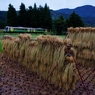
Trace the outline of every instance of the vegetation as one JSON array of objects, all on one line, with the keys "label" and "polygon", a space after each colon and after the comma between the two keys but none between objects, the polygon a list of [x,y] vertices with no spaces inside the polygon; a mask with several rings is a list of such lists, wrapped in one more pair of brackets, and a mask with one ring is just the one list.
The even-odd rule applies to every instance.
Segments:
[{"label": "vegetation", "polygon": [[[60,18],[54,20],[54,28],[56,32],[56,34],[61,35],[62,35],[64,31],[62,30],[64,30],[64,26],[65,22],[63,17],[61,15]],[[66,30],[65,29],[65,31],[66,31]]]},{"label": "vegetation", "polygon": [[81,18],[80,19],[80,15],[79,17],[74,11],[70,16],[68,26],[71,27],[84,27],[84,24]]},{"label": "vegetation", "polygon": [[0,52],[4,51],[2,49],[2,41],[0,39]]},{"label": "vegetation", "polygon": [[17,16],[15,8],[10,4],[9,5],[9,6],[7,14],[7,25],[10,26],[17,26]]},{"label": "vegetation", "polygon": [[[72,88],[72,89],[75,88],[75,85],[78,79],[78,77],[76,69],[74,63],[74,61],[68,59],[68,60],[66,59],[65,52],[65,46],[64,41],[60,38],[56,36],[45,35],[39,36],[34,40],[36,41],[31,41],[31,35],[27,34],[21,34],[16,37],[16,38],[9,36],[5,36],[3,40],[3,53],[11,59],[11,60],[16,61],[17,61],[24,66],[31,70],[35,72],[42,77],[46,79],[52,69],[57,65],[57,66],[53,73],[49,79],[48,81],[51,83],[55,84],[55,85],[60,87],[60,88],[64,89],[64,91],[69,89]],[[75,77],[72,76],[74,72],[75,76]]]},{"label": "vegetation", "polygon": [[63,16],[58,17],[60,18],[55,19],[53,23],[53,27],[56,33],[56,34],[61,35],[65,32],[66,33],[67,32],[67,28],[70,27],[84,27],[84,24],[81,18],[74,12],[73,12],[68,19],[65,20],[63,17]]},{"label": "vegetation", "polygon": [[66,32],[68,27],[73,27],[84,26],[82,19],[74,12],[70,15],[70,18],[66,19],[65,20],[63,16],[58,17],[60,18],[54,19],[52,22],[52,20],[49,7],[48,7],[46,3],[44,7],[41,6],[37,7],[35,2],[34,7],[30,6],[28,7],[30,8],[26,9],[25,5],[22,3],[21,2],[20,9],[16,14],[16,11],[14,7],[10,4],[9,5],[8,11],[7,14],[7,25],[12,26],[18,26],[29,27],[38,28],[40,27],[45,29],[45,28],[49,30],[50,32],[51,30],[54,31],[53,34],[61,35],[65,32],[64,31]]},{"label": "vegetation", "polygon": [[79,29],[79,27],[75,28],[72,28],[72,27],[68,29],[68,37],[71,39],[72,43],[73,41],[72,46],[76,48],[75,49],[77,56],[76,55],[77,62],[84,66],[89,68],[90,67],[94,65],[95,65],[95,41],[94,43],[95,37],[95,28],[87,27],[89,28],[84,28],[80,27]]},{"label": "vegetation", "polygon": [[[16,37],[20,34],[18,33],[3,33],[3,30],[0,30],[0,39],[2,39],[2,37],[6,35]],[[55,36],[51,34],[53,32],[45,32],[44,34],[38,33],[31,33],[29,34],[33,37],[31,38],[34,39],[40,35],[50,35]],[[65,35],[56,35],[59,37],[63,39],[67,36]]]},{"label": "vegetation", "polygon": [[68,19],[66,19],[62,16],[58,17],[60,18],[54,19],[52,21],[52,17],[51,16],[49,7],[48,7],[46,3],[43,8],[41,5],[38,7],[36,6],[36,2],[33,7],[31,6],[30,5],[27,9],[25,6],[25,4],[21,3],[19,11],[16,11],[14,7],[12,6],[14,5],[9,4],[8,10],[7,13],[7,25],[5,22],[1,21],[0,22],[0,28],[4,28],[5,25],[12,26],[20,26],[27,27],[40,28],[38,27],[43,28],[45,28],[49,30],[50,32],[53,31],[52,34],[62,35],[65,31],[66,32],[68,27],[83,27],[84,25],[84,24],[81,18],[74,12],[72,13]]},{"label": "vegetation", "polygon": [[23,3],[21,3],[19,12],[17,14],[15,9],[10,3],[9,6],[7,14],[7,25],[12,26],[20,26],[27,27],[40,28],[38,27],[49,29],[49,31],[52,27],[52,21],[50,13],[50,10],[48,6],[47,5],[46,3],[44,7],[40,6],[39,7],[38,9],[35,2],[34,7],[30,6],[29,7],[27,10],[25,6]]},{"label": "vegetation", "polygon": [[0,29],[4,29],[6,23],[5,22],[0,20]]},{"label": "vegetation", "polygon": [[76,61],[81,65],[89,68],[90,67],[95,65],[95,46],[94,41],[95,37],[94,36],[95,32],[95,28],[88,27],[88,28],[77,27],[75,28],[70,27],[69,29],[68,27],[68,34],[65,40],[62,39],[56,36],[44,35],[39,36],[34,40],[36,41],[31,40],[31,35],[27,34],[21,34],[17,36],[19,37],[13,38],[15,37],[5,36],[5,38],[3,40],[3,53],[7,56],[12,60],[18,61],[20,63],[25,66],[29,69],[35,72],[41,76],[41,77],[46,78],[52,69],[57,65],[57,68],[56,68],[51,76],[51,78],[49,78],[49,82],[54,84],[59,87],[64,89],[64,92],[66,89],[66,91],[72,88],[72,89],[75,88],[76,83],[79,78],[76,68],[74,60],[72,56],[68,57],[68,51],[66,54],[65,50],[69,47],[66,46],[71,45],[72,45],[72,49],[74,52],[74,58],[78,60]]},{"label": "vegetation", "polygon": [[[9,36],[16,37],[20,34],[18,33],[0,33],[0,39],[4,38],[2,37],[8,35]],[[38,36],[42,34],[37,33],[39,34],[31,34],[32,38],[33,39],[34,39]]]},{"label": "vegetation", "polygon": [[0,29],[4,29],[4,28],[6,24],[6,18],[7,20],[6,16],[7,12],[5,11],[0,11]]},{"label": "vegetation", "polygon": [[23,27],[27,26],[27,22],[28,24],[27,19],[27,12],[24,4],[22,3],[21,3],[19,12],[18,19],[18,24],[19,26],[23,26]]}]

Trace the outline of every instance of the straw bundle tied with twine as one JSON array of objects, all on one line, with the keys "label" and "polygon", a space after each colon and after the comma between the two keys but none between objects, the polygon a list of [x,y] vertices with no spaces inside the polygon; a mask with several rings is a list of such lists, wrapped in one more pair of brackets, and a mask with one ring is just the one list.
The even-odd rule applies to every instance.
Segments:
[{"label": "straw bundle tied with twine", "polygon": [[[31,41],[31,36],[28,34],[21,34],[14,40],[8,40],[4,39],[3,42],[3,51],[6,56],[10,55],[9,58],[13,59],[11,60],[16,60],[21,64],[25,66],[30,70],[35,72],[40,76],[46,79],[50,72],[54,67],[57,63],[58,65],[56,69],[55,67],[55,69],[51,76],[50,76],[48,81],[53,84],[54,84],[59,87],[64,89],[65,90],[71,89],[75,88],[76,81],[78,80],[78,75],[75,67],[74,62],[71,56],[67,56],[65,53],[65,49],[68,47],[65,45],[72,43],[70,39],[68,39],[68,38],[63,41],[62,39],[57,37],[58,36],[54,36],[46,35],[47,36],[42,35],[36,38],[35,41]],[[15,49],[14,47],[15,45]]]},{"label": "straw bundle tied with twine", "polygon": [[[68,38],[71,39],[72,43],[73,41],[72,45],[75,49],[77,51],[77,55],[76,59],[79,59],[77,60],[82,64],[86,66],[86,67],[93,66],[95,59],[95,28],[89,27],[84,27],[86,28],[80,27],[74,28],[70,27],[69,29],[68,27]],[[88,60],[90,62],[91,60],[91,65],[89,62],[88,64]],[[78,60],[82,60],[83,61],[80,61]]]}]

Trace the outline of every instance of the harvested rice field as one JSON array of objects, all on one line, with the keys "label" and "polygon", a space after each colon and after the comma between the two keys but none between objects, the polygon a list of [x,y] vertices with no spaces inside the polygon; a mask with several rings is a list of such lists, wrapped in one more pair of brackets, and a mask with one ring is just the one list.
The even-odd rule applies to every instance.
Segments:
[{"label": "harvested rice field", "polygon": [[[81,81],[78,81],[76,84],[76,89],[74,90],[71,89],[65,92],[63,92],[65,91],[59,88],[60,87],[54,87],[56,86],[52,85],[48,82],[44,85],[45,86],[41,88],[42,84],[44,83],[45,79],[40,78],[36,73],[28,71],[25,67],[23,67],[18,63],[12,61],[7,58],[7,57],[2,54],[0,54],[0,95],[87,95],[85,92],[85,91],[82,85]],[[82,76],[89,94],[88,95],[95,95],[95,69],[90,69],[92,68],[86,69],[85,69],[81,67],[80,68],[81,74]]]},{"label": "harvested rice field", "polygon": [[[69,28],[67,38],[63,39],[57,36],[45,35],[41,35],[39,36],[34,40],[33,41],[30,34],[20,34],[16,37],[8,36],[4,36],[2,40],[2,52],[0,55],[0,81],[1,79],[0,87],[1,95],[95,95],[95,47],[94,43],[95,39],[94,34],[95,28],[85,28],[79,27],[81,28]],[[89,40],[87,39],[89,36]]]}]

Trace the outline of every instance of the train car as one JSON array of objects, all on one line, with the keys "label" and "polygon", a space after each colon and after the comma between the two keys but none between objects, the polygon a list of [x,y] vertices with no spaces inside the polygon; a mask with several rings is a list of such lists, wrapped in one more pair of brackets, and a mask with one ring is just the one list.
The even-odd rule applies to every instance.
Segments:
[{"label": "train car", "polygon": [[7,32],[11,32],[9,33],[15,32],[19,33],[26,32],[31,32],[29,33],[33,32],[31,33],[37,33],[38,32],[39,33],[47,31],[45,30],[47,29],[39,28],[35,28],[23,27],[18,27],[6,26],[4,31]]},{"label": "train car", "polygon": [[33,32],[34,29],[33,28],[23,27],[16,27],[6,26],[5,28],[5,32]]}]

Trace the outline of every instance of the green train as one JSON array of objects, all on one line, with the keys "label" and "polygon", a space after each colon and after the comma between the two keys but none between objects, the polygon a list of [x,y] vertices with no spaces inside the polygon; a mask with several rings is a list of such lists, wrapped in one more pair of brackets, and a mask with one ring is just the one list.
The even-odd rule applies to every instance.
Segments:
[{"label": "green train", "polygon": [[28,33],[26,32],[30,33],[28,32],[32,33],[30,32],[34,33],[38,33],[36,32],[42,33],[47,31],[47,29],[39,28],[35,28],[23,27],[18,27],[6,26],[4,30],[4,32],[8,32],[15,33],[13,32],[21,33],[25,33],[23,32]]}]

